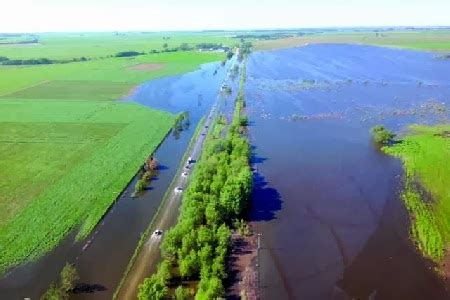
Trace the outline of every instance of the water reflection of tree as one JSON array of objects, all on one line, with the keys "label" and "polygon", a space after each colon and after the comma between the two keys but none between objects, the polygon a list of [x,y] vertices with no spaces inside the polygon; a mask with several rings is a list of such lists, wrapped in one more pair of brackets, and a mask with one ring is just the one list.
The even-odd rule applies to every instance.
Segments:
[{"label": "water reflection of tree", "polygon": [[187,111],[178,115],[173,128],[172,133],[175,139],[179,139],[182,131],[188,130],[190,125],[189,111],[188,113]]}]

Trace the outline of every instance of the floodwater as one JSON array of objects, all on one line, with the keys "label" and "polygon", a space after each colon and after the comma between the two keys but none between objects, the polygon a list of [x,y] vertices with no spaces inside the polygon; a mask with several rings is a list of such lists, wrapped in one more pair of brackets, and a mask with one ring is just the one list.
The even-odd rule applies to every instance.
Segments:
[{"label": "floodwater", "polygon": [[253,53],[248,62],[246,92],[247,108],[251,121],[250,136],[253,147],[253,163],[257,171],[250,215],[258,233],[262,234],[259,255],[259,283],[262,299],[450,299],[445,283],[433,272],[431,263],[422,258],[409,238],[409,217],[399,196],[403,174],[401,162],[378,151],[372,144],[369,131],[372,126],[382,124],[393,130],[402,132],[408,123],[432,124],[450,121],[450,61],[437,58],[431,53],[367,46],[337,45],[314,45],[277,51]]},{"label": "floodwater", "polygon": [[[80,275],[80,293],[72,295],[72,299],[111,299],[114,292],[142,234],[150,223],[161,201],[175,174],[186,149],[200,119],[207,114],[215,101],[221,84],[227,75],[227,70],[232,62],[228,62],[224,67],[219,63],[204,64],[199,70],[181,75],[151,81],[139,86],[131,96],[123,101],[134,101],[150,107],[176,113],[189,110],[191,127],[175,136],[171,134],[165,139],[154,155],[161,164],[159,177],[152,181],[150,190],[138,198],[130,198],[137,178],[134,178],[124,192],[94,231],[87,239],[79,243],[74,243],[74,232],[53,251],[35,262],[14,269],[0,280],[0,299],[22,299],[26,296],[36,300],[48,287],[51,282],[58,280],[60,271],[66,262],[74,263]],[[82,251],[89,240],[89,245]]]}]

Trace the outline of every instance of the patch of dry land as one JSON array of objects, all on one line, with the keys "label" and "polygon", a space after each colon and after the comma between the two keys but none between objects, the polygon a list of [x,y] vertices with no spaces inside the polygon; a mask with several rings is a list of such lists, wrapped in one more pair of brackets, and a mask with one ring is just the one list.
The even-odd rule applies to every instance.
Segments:
[{"label": "patch of dry land", "polygon": [[254,42],[254,50],[269,50],[304,46],[309,44],[328,43],[362,44],[404,48],[420,50],[435,51],[441,51],[445,52],[450,51],[450,31],[446,30],[436,30],[434,31],[413,31],[403,32],[399,31],[387,32],[351,32],[329,33],[320,33],[300,36],[296,36],[267,40],[258,40]]},{"label": "patch of dry land", "polygon": [[137,71],[153,71],[162,69],[166,66],[164,64],[154,63],[146,63],[142,64],[139,64],[129,67],[128,70]]}]

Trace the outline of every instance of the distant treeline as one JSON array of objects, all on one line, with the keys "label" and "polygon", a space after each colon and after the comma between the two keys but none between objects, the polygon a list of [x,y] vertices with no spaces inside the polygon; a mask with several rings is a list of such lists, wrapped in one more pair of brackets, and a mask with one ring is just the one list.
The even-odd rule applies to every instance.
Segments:
[{"label": "distant treeline", "polygon": [[125,51],[117,53],[114,57],[130,57],[148,54],[164,53],[169,52],[187,51],[198,50],[207,50],[218,51],[216,50],[230,51],[230,47],[215,43],[202,43],[192,46],[187,43],[183,43],[176,47],[169,47],[168,43],[163,43],[163,49],[159,50],[153,49],[148,52],[129,51]]},{"label": "distant treeline", "polygon": [[[119,52],[114,55],[105,56],[105,57],[93,58],[95,59],[100,59],[116,57],[120,58],[127,57],[133,57],[142,55],[151,54],[171,52],[199,50],[214,50],[212,51],[222,50],[228,53],[227,57],[230,58],[232,55],[230,48],[221,44],[209,43],[201,43],[191,47],[188,43],[183,43],[177,47],[170,48],[167,43],[165,43],[162,50],[156,50],[154,49],[147,52],[141,52],[132,50],[124,51]],[[11,59],[7,57],[0,56],[0,65],[12,65],[16,66],[23,65],[37,65],[58,64],[76,62],[81,62],[85,61],[92,60],[92,58],[83,57],[63,60],[59,60],[47,58],[17,59]]]},{"label": "distant treeline", "polygon": [[124,52],[119,52],[114,56],[119,57],[131,57],[145,54],[144,52],[130,51],[122,51]]},{"label": "distant treeline", "polygon": [[228,49],[228,47],[224,47],[222,44],[212,43],[200,43],[196,45],[197,50],[198,49],[206,49],[213,50],[224,49],[224,48]]},{"label": "distant treeline", "polygon": [[78,62],[90,60],[89,58],[83,57],[78,58],[74,58],[70,60],[57,60],[46,58],[21,59],[10,59],[7,57],[0,56],[0,65],[11,65],[15,66],[20,65],[38,65],[57,64],[74,62]]}]

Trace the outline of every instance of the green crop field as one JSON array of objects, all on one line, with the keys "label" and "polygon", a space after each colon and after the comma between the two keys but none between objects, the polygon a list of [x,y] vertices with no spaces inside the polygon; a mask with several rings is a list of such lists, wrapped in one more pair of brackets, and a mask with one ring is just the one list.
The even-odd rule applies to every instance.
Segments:
[{"label": "green crop field", "polygon": [[[47,34],[39,35],[39,44],[15,44],[0,45],[0,56],[15,58],[49,57],[53,59],[64,59],[84,56],[100,59],[54,64],[18,66],[0,66],[0,179],[0,274],[11,267],[37,258],[54,248],[72,230],[77,229],[78,238],[86,237],[92,230],[138,169],[146,157],[152,153],[173,125],[175,119],[173,115],[149,109],[140,105],[111,101],[124,97],[138,84],[148,80],[195,70],[201,64],[225,59],[225,53],[187,51],[167,52],[120,58],[111,56],[120,51],[134,50],[147,52],[157,45],[162,48],[162,43],[205,42],[202,37],[193,36],[165,37],[161,35],[135,34]],[[207,42],[220,42],[222,38],[206,37]],[[20,37],[2,39],[9,42],[20,41]]]},{"label": "green crop field", "polygon": [[411,215],[411,227],[412,236],[421,251],[428,257],[438,262],[442,260],[445,254],[445,249],[450,241],[450,156],[450,125],[433,127],[417,126],[411,126],[411,134],[405,137],[402,142],[383,149],[388,153],[399,157],[403,160],[406,172],[406,185],[402,197]]},{"label": "green crop field", "polygon": [[255,50],[268,50],[293,47],[319,43],[339,43],[362,44],[404,48],[420,50],[439,51],[450,51],[450,30],[431,31],[385,32],[375,33],[377,32],[361,32],[329,33],[307,35],[299,37],[293,37],[269,40],[261,40],[254,42]]},{"label": "green crop field", "polygon": [[135,104],[106,101],[90,101],[15,100],[0,102],[0,175],[2,179],[0,185],[0,272],[8,267],[36,258],[54,247],[74,228],[79,228],[78,236],[83,237],[91,231],[130,179],[137,171],[144,160],[157,146],[170,129],[174,121],[174,116]]},{"label": "green crop field", "polygon": [[[174,52],[139,56],[130,58],[111,58],[82,62],[61,64],[26,66],[0,66],[0,97],[27,98],[47,98],[59,99],[63,98],[76,99],[92,98],[97,94],[95,85],[97,84],[99,99],[116,99],[124,95],[134,86],[144,81],[166,76],[179,74],[194,70],[201,64],[221,60],[225,57],[225,53],[187,52]],[[153,70],[136,70],[131,67],[141,64],[160,64],[160,68]],[[63,81],[58,83],[47,84],[47,81]],[[68,81],[78,81],[72,84]]]},{"label": "green crop field", "polygon": [[8,98],[27,99],[74,99],[97,100],[112,100],[117,99],[127,94],[130,89],[130,84],[126,83],[103,81],[71,81],[67,80],[65,81],[45,81],[40,84],[23,89],[9,95]]},{"label": "green crop field", "polygon": [[[122,51],[130,51],[149,52],[152,50],[163,50],[163,45],[167,44],[168,48],[179,47],[182,43],[186,43],[191,46],[201,43],[221,43],[225,45],[233,46],[239,42],[228,33],[204,33],[199,32],[185,33],[166,32],[162,33],[147,33],[130,32],[126,33],[46,33],[34,35],[38,39],[38,43],[32,44],[0,45],[0,55],[13,59],[41,58],[44,57],[54,59],[69,59],[82,57],[97,58],[110,56]],[[20,40],[21,36],[15,39]]]}]

